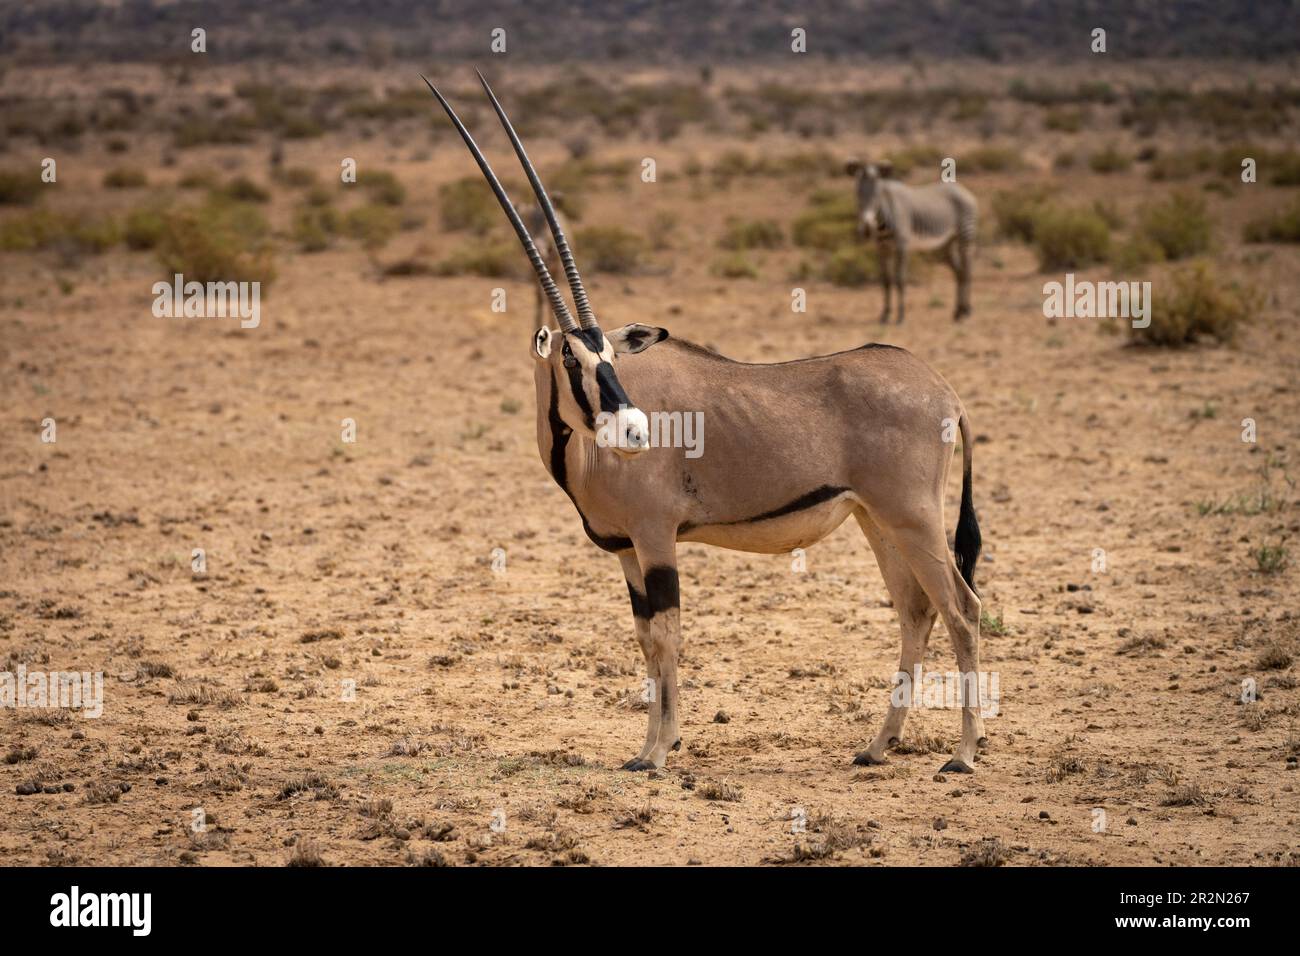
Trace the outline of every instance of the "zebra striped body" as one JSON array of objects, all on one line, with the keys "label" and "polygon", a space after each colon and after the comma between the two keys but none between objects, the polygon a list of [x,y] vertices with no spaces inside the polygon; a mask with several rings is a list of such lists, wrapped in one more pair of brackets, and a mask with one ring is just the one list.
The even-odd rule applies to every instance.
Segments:
[{"label": "zebra striped body", "polygon": [[959,184],[942,182],[919,187],[912,187],[893,179],[890,164],[864,164],[853,161],[846,169],[855,176],[859,214],[858,231],[861,237],[874,239],[877,245],[885,300],[881,321],[888,322],[892,289],[898,289],[897,322],[903,322],[907,256],[910,251],[944,250],[957,281],[957,299],[954,318],[961,319],[970,313],[970,261],[977,229],[977,203],[973,195]]}]

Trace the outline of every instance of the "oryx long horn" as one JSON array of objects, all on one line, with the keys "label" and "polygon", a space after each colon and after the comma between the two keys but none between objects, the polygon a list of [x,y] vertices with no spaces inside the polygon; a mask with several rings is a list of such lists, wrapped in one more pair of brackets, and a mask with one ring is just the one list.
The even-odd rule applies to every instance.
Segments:
[{"label": "oryx long horn", "polygon": [[578,327],[531,236],[500,182],[469,132],[443,95],[421,73],[421,76],[450,118],[468,147],[510,221],[529,258],[563,332],[574,332]]},{"label": "oryx long horn", "polygon": [[574,300],[582,328],[597,328],[597,322],[590,305],[572,253],[557,217],[551,201],[516,132],[481,71],[476,71],[483,86],[510,140],[548,221]]}]

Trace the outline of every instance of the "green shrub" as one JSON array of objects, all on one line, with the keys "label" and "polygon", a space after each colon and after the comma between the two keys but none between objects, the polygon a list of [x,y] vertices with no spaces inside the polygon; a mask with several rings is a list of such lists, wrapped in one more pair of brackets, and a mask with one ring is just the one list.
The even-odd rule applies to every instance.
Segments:
[{"label": "green shrub", "polygon": [[274,278],[275,272],[268,242],[269,226],[256,207],[213,198],[201,206],[175,210],[168,215],[155,252],[166,276],[180,273],[189,281],[258,281],[268,285]]},{"label": "green shrub", "polygon": [[270,201],[271,195],[267,189],[249,178],[241,175],[230,180],[215,191],[220,197],[230,201],[239,202],[266,203]]},{"label": "green shrub", "polygon": [[921,145],[913,145],[892,151],[887,154],[886,159],[893,164],[896,174],[901,177],[906,176],[914,169],[920,168],[933,170],[937,174],[940,164],[944,157],[943,152],[936,147]]},{"label": "green shrub", "polygon": [[743,250],[755,248],[771,249],[780,247],[785,240],[780,224],[771,219],[755,220],[742,220],[732,219],[727,222],[726,229],[718,244],[724,249]]},{"label": "green shrub", "polygon": [[128,248],[135,250],[147,250],[155,248],[160,242],[166,226],[166,216],[164,211],[156,205],[149,205],[132,210],[126,217],[123,227],[123,238]]},{"label": "green shrub", "polygon": [[1206,149],[1194,149],[1159,153],[1154,156],[1148,171],[1148,176],[1155,181],[1181,180],[1210,170],[1214,164],[1214,156]]},{"label": "green shrub", "polygon": [[208,190],[215,189],[218,181],[217,175],[214,171],[206,169],[195,169],[187,172],[178,180],[177,185],[183,189],[203,189]]},{"label": "green shrub", "polygon": [[1110,231],[1104,219],[1093,210],[1044,206],[1034,219],[1033,242],[1039,261],[1040,271],[1046,272],[1082,268],[1105,260],[1109,249]]},{"label": "green shrub", "polygon": [[436,264],[433,271],[439,275],[474,275],[489,278],[503,278],[521,275],[523,258],[517,243],[481,239],[470,242]]},{"label": "green shrub", "polygon": [[575,237],[577,252],[584,264],[589,263],[597,271],[616,273],[625,273],[633,271],[639,263],[644,252],[645,242],[640,236],[620,226],[592,226],[579,231]]},{"label": "green shrub", "polygon": [[869,248],[866,244],[854,242],[843,245],[835,249],[825,263],[821,271],[821,278],[837,286],[858,287],[880,280],[878,257],[874,249]]},{"label": "green shrub", "polygon": [[328,248],[341,228],[340,216],[334,207],[327,205],[318,205],[304,204],[295,211],[291,233],[300,250],[304,252],[318,252]]},{"label": "green shrub", "polygon": [[1082,127],[1084,116],[1082,110],[1077,109],[1053,108],[1047,112],[1044,118],[1045,129],[1071,133],[1078,132]]},{"label": "green shrub", "polygon": [[362,172],[358,180],[359,185],[369,193],[373,201],[386,205],[395,206],[402,205],[406,197],[406,190],[394,174],[387,171]]},{"label": "green shrub", "polygon": [[43,185],[38,172],[33,168],[32,171],[0,170],[0,205],[31,205],[38,199]]},{"label": "green shrub", "polygon": [[996,231],[999,236],[1033,242],[1036,220],[1047,203],[1051,192],[1047,187],[1039,186],[997,192],[993,198],[992,207],[996,224]]},{"label": "green shrub", "polygon": [[1300,185],[1300,153],[1292,151],[1273,154],[1267,161],[1270,168],[1270,181],[1273,185],[1284,186],[1295,186]]},{"label": "green shrub", "polygon": [[121,237],[120,226],[111,217],[77,212],[64,213],[38,208],[0,221],[0,250],[13,251],[33,251],[55,248],[69,252],[100,253],[117,243]]},{"label": "green shrub", "polygon": [[1102,174],[1109,174],[1126,171],[1132,166],[1133,158],[1113,145],[1108,145],[1103,149],[1092,154],[1089,158],[1089,167],[1094,172]]},{"label": "green shrub", "polygon": [[741,251],[736,251],[715,261],[711,270],[713,274],[725,278],[757,278],[759,273],[755,264]]},{"label": "green shrub", "polygon": [[391,207],[370,203],[349,210],[344,218],[344,229],[348,236],[359,241],[365,249],[372,250],[380,248],[387,244],[400,229],[401,221],[397,213]]},{"label": "green shrub", "polygon": [[120,167],[108,171],[103,178],[103,184],[105,188],[116,189],[129,189],[142,188],[147,185],[147,177],[143,171],[135,168]]},{"label": "green shrub", "polygon": [[1211,226],[1204,199],[1191,193],[1176,192],[1165,200],[1148,203],[1139,211],[1139,233],[1160,246],[1166,259],[1175,260],[1198,254],[1207,250],[1210,244]]},{"label": "green shrub", "polygon": [[813,194],[810,200],[810,207],[797,217],[792,228],[792,240],[797,247],[833,251],[856,238],[857,205],[856,197],[846,190],[823,190]]},{"label": "green shrub", "polygon": [[309,168],[299,167],[289,167],[274,172],[274,178],[281,183],[292,188],[308,188],[317,184],[317,176],[315,171]]},{"label": "green shrub", "polygon": [[498,220],[501,215],[497,201],[490,188],[480,177],[466,177],[440,187],[439,194],[441,221],[444,229],[451,231],[466,230],[481,234],[489,230]]},{"label": "green shrub", "polygon": [[1023,168],[1024,164],[1019,154],[1009,147],[982,146],[976,148],[961,158],[958,163],[958,169],[962,172],[1001,172],[1014,171]]},{"label": "green shrub", "polygon": [[1240,327],[1259,307],[1258,297],[1248,293],[1237,284],[1224,282],[1215,275],[1207,263],[1200,262],[1171,276],[1152,294],[1150,324],[1145,328],[1131,328],[1131,337],[1136,343],[1168,347],[1186,346],[1207,337],[1221,343],[1231,341]]},{"label": "green shrub", "polygon": [[1148,238],[1139,235],[1129,237],[1121,243],[1113,247],[1110,263],[1117,269],[1127,271],[1164,261],[1164,252],[1160,246]]},{"label": "green shrub", "polygon": [[1300,199],[1297,199],[1288,207],[1261,218],[1255,219],[1247,223],[1243,230],[1245,240],[1252,243],[1267,242],[1300,242]]}]

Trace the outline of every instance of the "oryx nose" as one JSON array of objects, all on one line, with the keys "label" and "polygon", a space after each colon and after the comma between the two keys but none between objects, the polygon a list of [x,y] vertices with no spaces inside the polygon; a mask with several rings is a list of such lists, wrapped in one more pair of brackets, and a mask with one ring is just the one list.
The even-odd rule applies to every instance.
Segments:
[{"label": "oryx nose", "polygon": [[635,451],[646,450],[649,446],[649,423],[644,413],[638,409],[628,408],[623,411],[623,446],[626,450]]}]

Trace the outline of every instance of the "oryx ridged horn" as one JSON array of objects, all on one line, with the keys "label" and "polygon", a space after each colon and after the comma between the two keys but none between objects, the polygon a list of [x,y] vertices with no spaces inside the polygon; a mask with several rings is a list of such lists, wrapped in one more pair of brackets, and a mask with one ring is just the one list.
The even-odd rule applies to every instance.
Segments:
[{"label": "oryx ridged horn", "polygon": [[505,190],[469,132],[448,102],[426,77],[421,76],[450,118],[468,147],[510,221],[528,256],[540,283],[548,298],[562,331],[567,332],[576,331],[578,327],[533,240]]},{"label": "oryx ridged horn", "polygon": [[556,249],[561,259],[573,296],[579,320],[583,328],[593,328],[598,326],[580,277],[575,260],[548,194],[511,123],[483,74],[476,70],[483,87],[512,143],[514,149],[544,212],[555,240]]}]

